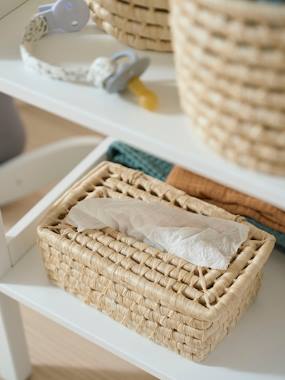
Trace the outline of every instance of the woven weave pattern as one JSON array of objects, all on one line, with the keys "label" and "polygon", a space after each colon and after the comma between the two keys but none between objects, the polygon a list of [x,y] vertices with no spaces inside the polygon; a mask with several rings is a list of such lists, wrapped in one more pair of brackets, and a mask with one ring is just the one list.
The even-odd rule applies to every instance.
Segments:
[{"label": "woven weave pattern", "polygon": [[235,323],[256,293],[260,282],[260,272],[274,246],[274,238],[251,225],[249,238],[239,250],[226,271],[222,271],[198,267],[182,259],[149,246],[110,228],[82,232],[78,233],[75,228],[65,224],[64,219],[69,209],[79,201],[87,197],[98,197],[121,198],[130,197],[146,201],[155,200],[168,203],[198,213],[220,217],[245,223],[240,217],[232,215],[223,210],[187,195],[183,192],[139,172],[112,163],[103,163],[76,185],[56,203],[38,229],[39,243],[46,267],[51,280],[68,291],[79,296],[87,303],[95,306],[117,320],[159,343],[164,345],[191,359],[202,360],[223,338]]},{"label": "woven weave pattern", "polygon": [[169,18],[168,0],[123,0],[89,0],[89,5],[93,19],[98,27],[102,29],[106,32],[112,35],[122,42],[132,47],[143,50],[166,51],[171,51],[171,36],[168,18]]},{"label": "woven weave pattern", "polygon": [[274,174],[285,175],[285,157],[284,153],[285,139],[285,7],[242,0],[231,2],[224,0],[173,0],[171,21],[173,32],[179,88],[182,105],[202,134],[206,142],[222,154],[242,165]]}]

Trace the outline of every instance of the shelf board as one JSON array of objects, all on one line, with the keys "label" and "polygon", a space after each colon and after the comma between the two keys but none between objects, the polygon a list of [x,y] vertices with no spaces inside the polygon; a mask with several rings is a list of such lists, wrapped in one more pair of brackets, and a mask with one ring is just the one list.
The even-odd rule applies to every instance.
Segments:
[{"label": "shelf board", "polygon": [[256,300],[239,322],[237,326],[209,357],[204,363],[198,364],[185,359],[170,351],[155,344],[115,322],[94,308],[84,305],[81,301],[50,284],[46,276],[40,256],[34,246],[0,281],[0,291],[12,298],[44,315],[108,350],[161,379],[186,380],[190,378],[204,380],[211,378],[223,380],[237,380],[284,379],[285,375],[284,349],[285,335],[285,304],[282,300],[285,287],[285,255],[277,251],[274,252],[266,265],[262,287]]},{"label": "shelf board", "polygon": [[[223,159],[205,147],[194,133],[189,121],[180,110],[176,86],[172,55],[168,54],[146,53],[152,57],[152,65],[145,75],[143,80],[156,91],[160,99],[160,108],[158,112],[154,113],[147,112],[133,103],[132,99],[125,96],[109,95],[102,90],[86,86],[66,83],[45,78],[25,70],[21,61],[19,53],[19,45],[25,25],[35,12],[38,5],[44,1],[30,0],[0,21],[0,35],[6,37],[0,39],[0,91],[16,97],[60,116],[71,120],[91,129],[116,138],[163,158],[183,166],[232,187],[270,202],[281,208],[285,209],[285,178],[269,176],[241,168]],[[55,35],[43,40],[38,46],[37,55],[46,60],[57,62],[92,62],[98,55],[108,55],[124,47],[117,42],[111,37],[96,31],[95,27],[91,23],[81,33]]]}]

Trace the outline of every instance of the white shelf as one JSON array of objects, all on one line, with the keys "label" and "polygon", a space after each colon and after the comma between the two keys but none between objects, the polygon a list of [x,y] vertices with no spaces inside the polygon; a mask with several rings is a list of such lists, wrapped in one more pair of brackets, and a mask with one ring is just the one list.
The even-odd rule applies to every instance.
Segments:
[{"label": "white shelf", "polygon": [[[276,177],[260,174],[240,168],[224,160],[209,150],[194,136],[188,120],[180,111],[176,88],[172,59],[171,55],[163,54],[148,53],[152,58],[152,66],[143,79],[159,94],[161,105],[160,110],[156,113],[150,113],[139,108],[129,99],[115,95],[110,96],[103,91],[88,87],[55,81],[38,76],[26,71],[23,66],[19,54],[19,45],[24,27],[37,8],[38,4],[46,1],[30,0],[22,6],[0,21],[0,91],[16,97],[63,117],[79,123],[87,127],[119,139],[166,159],[170,160],[225,184],[270,202],[285,210],[285,178]],[[113,38],[99,33],[94,34],[95,29],[93,25],[89,25],[82,33],[65,35],[56,35],[43,41],[38,48],[37,54],[47,60],[71,62],[75,60],[90,62],[98,55],[105,55],[122,48]]]},{"label": "white shelf", "polygon": [[[85,305],[76,298],[51,285],[46,276],[40,256],[35,247],[36,233],[36,227],[46,210],[59,196],[92,167],[105,159],[105,154],[113,139],[108,139],[103,142],[54,188],[8,232],[6,236],[10,257],[5,256],[5,243],[0,239],[0,272],[5,273],[0,280],[0,292],[40,313],[152,374],[162,379],[181,380],[195,379],[204,380],[212,379],[227,380],[273,380],[284,379],[285,375],[284,349],[285,335],[285,304],[282,300],[285,287],[285,255],[275,250],[266,265],[263,284],[256,301],[245,314],[231,334],[223,341],[204,363],[198,364],[185,359],[127,329],[95,309]],[[10,268],[9,261],[13,262],[15,267]]]},{"label": "white shelf", "polygon": [[150,373],[162,379],[184,380],[193,379],[205,380],[212,379],[227,380],[284,379],[285,375],[284,349],[285,335],[285,306],[284,300],[285,278],[284,274],[285,262],[285,255],[275,251],[266,266],[262,287],[256,300],[232,332],[218,347],[203,364],[198,364],[185,359],[170,351],[155,344],[115,322],[95,309],[81,303],[78,299],[51,285],[47,279],[38,250],[34,246],[0,282],[0,291],[23,304],[30,307],[55,321]]}]

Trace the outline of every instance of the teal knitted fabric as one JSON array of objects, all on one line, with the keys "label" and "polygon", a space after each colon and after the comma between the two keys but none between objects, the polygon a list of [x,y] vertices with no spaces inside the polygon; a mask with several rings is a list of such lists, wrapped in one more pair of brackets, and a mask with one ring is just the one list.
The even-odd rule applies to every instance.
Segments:
[{"label": "teal knitted fabric", "polygon": [[[113,162],[118,163],[133,169],[139,170],[147,174],[163,181],[165,180],[171,170],[173,166],[169,163],[156,157],[131,147],[123,143],[119,142],[114,142],[110,147],[107,153],[107,159]],[[275,236],[277,241],[277,247],[285,252],[285,234],[275,230],[262,224],[251,218],[247,218],[248,221],[253,224],[257,227],[266,231]]]},{"label": "teal knitted fabric", "polygon": [[121,164],[127,167],[141,171],[148,175],[164,181],[171,170],[173,166],[169,163],[156,157],[146,153],[138,150],[123,143],[119,142],[114,142],[109,148],[107,154],[107,159],[110,161]]},{"label": "teal knitted fabric", "polygon": [[250,218],[246,218],[248,221],[257,227],[275,236],[276,240],[276,245],[278,249],[285,253],[285,233],[280,232],[269,227],[261,223],[260,223],[254,219]]}]

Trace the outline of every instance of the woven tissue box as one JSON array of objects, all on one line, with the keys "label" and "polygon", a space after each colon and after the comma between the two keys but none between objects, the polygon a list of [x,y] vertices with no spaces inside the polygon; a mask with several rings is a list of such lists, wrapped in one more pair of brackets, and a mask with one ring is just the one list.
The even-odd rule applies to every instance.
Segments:
[{"label": "woven tissue box", "polygon": [[182,191],[137,171],[113,163],[103,162],[59,199],[50,210],[38,228],[39,245],[47,272],[51,281],[130,328],[160,344],[169,348],[184,356],[198,361],[204,359],[228,333],[256,294],[260,284],[261,271],[274,246],[274,237],[250,225],[250,231],[248,239],[240,248],[225,271],[196,266],[180,258],[155,248],[110,228],[80,232],[65,223],[64,219],[71,207],[86,197],[113,198],[123,198],[130,197],[148,202],[156,200],[197,213],[246,223],[241,217],[233,215],[217,207],[187,195]]},{"label": "woven tissue box", "polygon": [[172,50],[171,41],[171,32],[169,24],[169,0],[88,0],[89,7],[91,11],[92,17],[97,27],[112,35],[120,41],[136,49],[145,50],[161,51],[168,52]]}]

